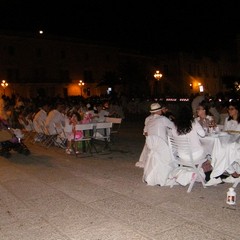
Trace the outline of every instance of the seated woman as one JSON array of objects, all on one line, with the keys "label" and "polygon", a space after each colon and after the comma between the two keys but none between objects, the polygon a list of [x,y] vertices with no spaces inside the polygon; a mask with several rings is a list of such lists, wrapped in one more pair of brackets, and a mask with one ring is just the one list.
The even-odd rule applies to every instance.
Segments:
[{"label": "seated woman", "polygon": [[[173,128],[172,133],[173,137],[181,136],[185,136],[189,139],[192,151],[192,153],[193,161],[197,161],[201,158],[202,160],[206,155],[204,149],[200,141],[200,137],[205,137],[205,131],[196,119],[194,119],[191,108],[187,106],[183,106],[179,111],[174,121],[176,129]],[[176,177],[176,182],[181,183],[179,184],[185,185],[190,182],[192,177],[188,173],[182,172],[181,174],[177,173],[176,174],[175,179]],[[185,160],[190,160],[189,156],[181,155],[181,150],[178,150],[179,157],[180,157]]]},{"label": "seated woman", "polygon": [[216,127],[215,126],[215,120],[214,118],[209,111],[209,106],[207,102],[205,101],[203,101],[198,105],[197,110],[197,118],[196,116],[197,121],[198,121],[205,131],[207,133],[211,131],[210,128]]},{"label": "seated woman", "polygon": [[235,101],[231,101],[228,106],[228,115],[225,119],[224,123],[224,127],[223,130],[226,131],[240,131],[240,115],[239,111],[240,105],[239,107],[239,102]]},{"label": "seated woman", "polygon": [[[231,175],[222,181],[228,183],[233,183],[239,179],[240,175],[240,143],[236,141],[236,137],[238,138],[239,136],[230,135],[228,143],[218,145],[214,147],[218,149],[213,154],[211,163],[213,168],[212,172],[210,176],[211,179],[209,181],[206,185],[208,186],[215,185],[218,183],[216,179],[219,179],[222,174],[226,171]],[[224,131],[240,131],[240,109],[238,101],[230,101],[228,108],[228,112],[229,116],[225,120],[224,127]]]},{"label": "seated woman", "polygon": [[166,117],[161,115],[161,105],[157,103],[152,103],[150,109],[151,115],[145,119],[144,134],[146,138],[145,146],[143,150],[145,152],[141,154],[140,161],[143,165],[143,181],[147,183],[147,184],[151,186],[158,185],[163,186],[170,185],[169,173],[173,170],[173,166],[171,166],[171,157],[169,147],[167,143],[167,137],[168,129],[174,128],[174,123]]}]

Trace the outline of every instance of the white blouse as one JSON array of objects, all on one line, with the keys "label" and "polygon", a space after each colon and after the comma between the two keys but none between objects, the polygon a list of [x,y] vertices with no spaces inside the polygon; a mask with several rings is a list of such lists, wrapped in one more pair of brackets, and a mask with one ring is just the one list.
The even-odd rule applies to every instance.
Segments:
[{"label": "white blouse", "polygon": [[223,130],[226,131],[240,131],[240,124],[235,120],[229,120],[228,122],[228,117],[225,118],[224,126]]}]

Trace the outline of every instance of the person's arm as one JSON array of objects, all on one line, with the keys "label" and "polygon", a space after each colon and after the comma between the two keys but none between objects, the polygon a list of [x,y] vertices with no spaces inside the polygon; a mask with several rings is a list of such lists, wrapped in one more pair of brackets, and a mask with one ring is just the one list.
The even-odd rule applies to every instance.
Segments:
[{"label": "person's arm", "polygon": [[201,137],[205,137],[206,135],[206,134],[203,128],[197,120],[195,119],[194,123],[193,121],[193,126],[196,130],[198,135]]},{"label": "person's arm", "polygon": [[165,123],[168,128],[173,129],[175,126],[173,122],[171,120],[164,116],[165,120]]}]

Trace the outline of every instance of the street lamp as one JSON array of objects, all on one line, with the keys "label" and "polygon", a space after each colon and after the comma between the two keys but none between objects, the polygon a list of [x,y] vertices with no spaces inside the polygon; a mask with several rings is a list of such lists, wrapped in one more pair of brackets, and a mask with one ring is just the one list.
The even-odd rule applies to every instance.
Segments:
[{"label": "street lamp", "polygon": [[81,93],[81,97],[82,95],[82,87],[86,84],[81,80],[80,79],[78,84],[80,87]]},{"label": "street lamp", "polygon": [[2,80],[1,85],[3,88],[4,94],[5,96],[5,88],[8,87],[8,83],[4,80]]},{"label": "street lamp", "polygon": [[157,70],[154,75],[154,78],[157,80],[156,93],[158,96],[158,92],[159,84],[158,84],[163,75],[161,74],[159,70]]},{"label": "street lamp", "polygon": [[154,73],[154,78],[157,79],[158,82],[162,77],[162,73],[161,75],[160,71],[157,70],[155,74]]}]

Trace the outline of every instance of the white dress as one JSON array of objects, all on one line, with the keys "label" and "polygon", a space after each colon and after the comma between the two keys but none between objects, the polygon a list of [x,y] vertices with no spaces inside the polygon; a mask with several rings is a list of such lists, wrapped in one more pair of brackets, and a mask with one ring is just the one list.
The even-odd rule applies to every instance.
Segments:
[{"label": "white dress", "polygon": [[169,147],[167,143],[167,139],[168,129],[174,128],[174,124],[166,117],[158,114],[154,114],[148,117],[145,122],[146,124],[144,128],[144,132],[147,132],[146,140],[144,148],[141,157],[145,157],[143,180],[149,185],[153,186],[156,185],[164,186],[165,185],[169,185],[168,177],[170,172],[172,171],[170,151]]},{"label": "white dress", "polygon": [[146,137],[146,144],[150,152],[149,152],[147,160],[145,164],[144,169],[143,179],[148,185],[153,186],[158,185],[162,186],[169,185],[169,175],[173,168],[171,164],[172,162],[168,145],[167,144],[164,139],[158,136],[154,135],[151,135]]},{"label": "white dress", "polygon": [[[140,155],[139,159],[135,164],[135,166],[140,168],[144,168],[148,155],[150,151],[147,146],[146,141],[144,145],[144,146]],[[144,124],[143,135],[145,136],[146,131],[147,132],[146,128],[148,121],[152,118],[154,118],[154,114],[151,114],[147,117],[146,118]],[[159,116],[160,115],[155,115],[155,117]]]},{"label": "white dress", "polygon": [[[167,135],[168,129],[170,129],[174,128],[174,124],[167,118],[158,114],[150,114],[145,120],[143,132],[143,134],[147,133],[148,136],[153,135],[161,136],[165,141],[166,143],[167,141]],[[139,159],[135,164],[136,167],[144,168],[148,155],[150,151],[146,143],[145,143]]]},{"label": "white dress", "polygon": [[[235,171],[240,174],[240,139],[239,134],[233,134],[225,137],[224,141],[216,141],[212,152],[212,159],[211,164],[213,168],[210,178],[215,178],[219,176],[225,172],[226,171],[230,174],[234,173]],[[224,129],[225,131],[230,130],[236,131],[240,131],[240,125],[237,121],[233,120],[228,120],[228,116],[225,120]]]}]

